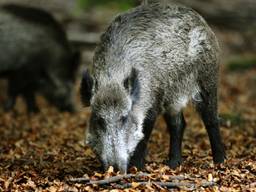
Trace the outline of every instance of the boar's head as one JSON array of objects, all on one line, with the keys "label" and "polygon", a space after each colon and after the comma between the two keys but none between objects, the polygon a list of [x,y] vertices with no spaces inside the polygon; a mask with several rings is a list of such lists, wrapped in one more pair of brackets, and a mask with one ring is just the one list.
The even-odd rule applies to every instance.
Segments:
[{"label": "boar's head", "polygon": [[81,85],[81,98],[83,103],[87,106],[91,106],[92,113],[90,120],[90,124],[86,134],[86,143],[91,146],[99,157],[105,169],[112,166],[125,173],[129,164],[129,160],[135,150],[136,146],[143,137],[142,130],[138,126],[138,117],[134,111],[134,107],[139,98],[140,87],[138,77],[138,73],[136,69],[132,69],[128,75],[129,76],[119,80],[101,80],[90,77],[88,72],[84,73]]}]

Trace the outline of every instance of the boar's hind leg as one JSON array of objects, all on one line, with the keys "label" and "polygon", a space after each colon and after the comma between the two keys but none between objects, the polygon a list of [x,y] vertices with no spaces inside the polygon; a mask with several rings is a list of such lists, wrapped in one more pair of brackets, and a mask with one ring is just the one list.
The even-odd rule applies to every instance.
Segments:
[{"label": "boar's hind leg", "polygon": [[4,105],[4,109],[6,112],[10,111],[14,108],[16,101],[16,99],[18,95],[18,93],[15,87],[16,86],[12,84],[10,80],[9,79],[8,88],[8,95],[7,95],[8,97]]},{"label": "boar's hind leg", "polygon": [[4,105],[4,110],[7,112],[12,110],[13,109],[16,102],[16,96],[12,95],[8,95],[8,99],[6,101]]},{"label": "boar's hind leg", "polygon": [[175,168],[181,164],[182,162],[182,152],[181,148],[182,146],[182,142],[184,130],[186,126],[186,123],[182,112],[179,113],[175,115],[170,115],[169,113],[165,113],[164,116],[165,122],[166,120],[167,125],[170,135],[170,144],[169,159],[168,164],[171,168]]},{"label": "boar's hind leg", "polygon": [[202,119],[207,130],[210,141],[212,152],[213,157],[213,161],[216,163],[220,163],[224,162],[225,157],[225,153],[221,138],[219,127],[219,121],[217,109],[217,88],[215,87],[209,91],[205,91],[207,90],[201,88],[202,92],[201,90],[202,101],[196,103],[196,106],[197,110],[201,116]]},{"label": "boar's hind leg", "polygon": [[136,167],[140,169],[144,168],[146,152],[147,152],[147,144],[151,134],[152,130],[154,126],[157,115],[157,113],[152,110],[149,110],[149,111],[145,120],[144,119],[143,129],[144,137],[139,143],[136,148],[136,149],[130,160],[129,167],[135,166]]}]

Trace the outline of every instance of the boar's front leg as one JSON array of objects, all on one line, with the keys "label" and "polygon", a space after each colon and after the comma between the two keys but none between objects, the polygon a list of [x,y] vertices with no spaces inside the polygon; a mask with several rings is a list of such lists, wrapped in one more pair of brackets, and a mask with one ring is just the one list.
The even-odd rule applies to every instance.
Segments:
[{"label": "boar's front leg", "polygon": [[144,119],[143,129],[144,137],[139,143],[136,148],[136,149],[131,158],[129,163],[129,167],[135,166],[136,167],[139,169],[140,169],[144,168],[145,162],[145,158],[147,151],[147,144],[149,139],[156,120],[157,114],[154,110],[149,110],[149,113],[148,111],[145,121]]},{"label": "boar's front leg", "polygon": [[184,130],[186,126],[186,123],[182,112],[179,113],[175,115],[170,115],[170,113],[166,113],[164,114],[164,118],[167,124],[167,127],[169,131],[170,135],[170,144],[169,159],[168,164],[171,168],[175,168],[181,164],[182,162],[182,142]]}]

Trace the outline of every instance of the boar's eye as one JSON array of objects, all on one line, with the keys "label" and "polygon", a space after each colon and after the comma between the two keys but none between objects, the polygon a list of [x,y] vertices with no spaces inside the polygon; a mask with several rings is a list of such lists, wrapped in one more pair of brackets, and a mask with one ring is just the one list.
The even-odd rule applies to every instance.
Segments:
[{"label": "boar's eye", "polygon": [[120,119],[121,123],[124,124],[127,122],[128,118],[127,114],[126,116],[122,116]]},{"label": "boar's eye", "polygon": [[123,83],[124,88],[127,90],[129,89],[129,78],[126,78]]},{"label": "boar's eye", "polygon": [[97,125],[97,127],[101,128],[99,129],[104,129],[106,125],[104,118],[98,116],[94,114],[92,114],[91,121],[92,124]]},{"label": "boar's eye", "polygon": [[99,117],[97,120],[97,123],[100,127],[101,128],[103,129],[105,126],[105,120],[103,118]]}]

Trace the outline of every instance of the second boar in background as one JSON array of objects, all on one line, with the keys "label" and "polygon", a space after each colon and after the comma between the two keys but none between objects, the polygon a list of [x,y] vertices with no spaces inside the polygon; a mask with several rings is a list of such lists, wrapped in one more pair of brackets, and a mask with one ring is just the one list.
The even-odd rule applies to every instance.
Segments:
[{"label": "second boar in background", "polygon": [[74,111],[74,85],[76,72],[79,66],[80,56],[79,52],[72,51],[64,31],[59,23],[54,19],[52,15],[40,9],[18,5],[9,5],[0,6],[0,78],[8,78],[8,99],[5,103],[5,110],[10,110],[14,107],[17,95],[22,95],[27,104],[28,111],[33,112],[39,111],[35,101],[35,94],[37,91],[46,97],[48,101],[62,111]]}]

